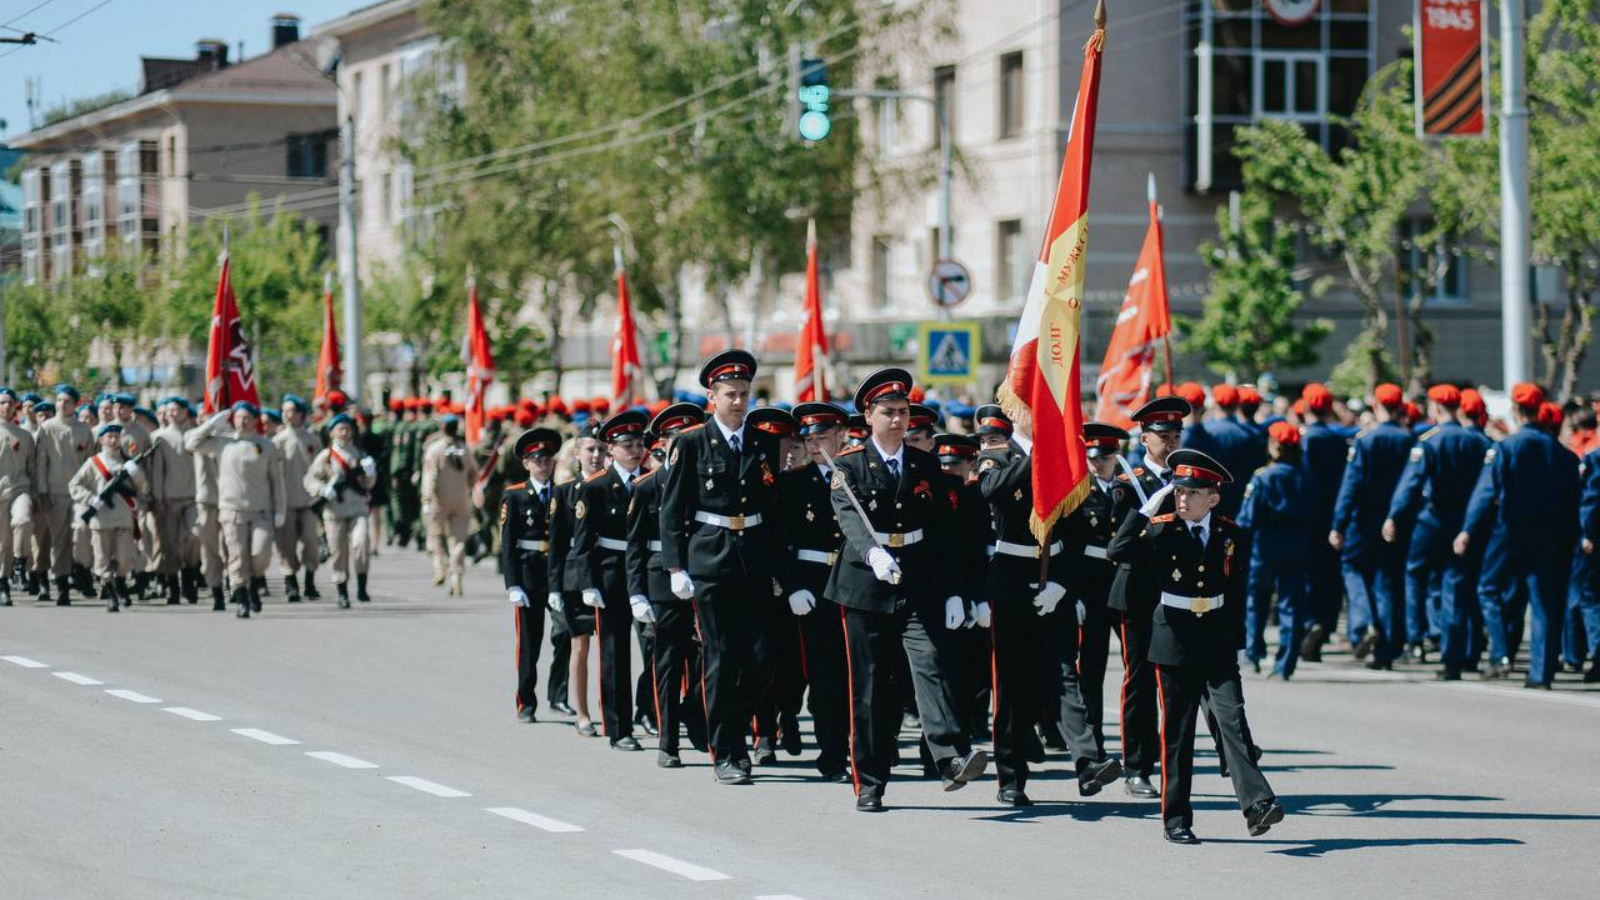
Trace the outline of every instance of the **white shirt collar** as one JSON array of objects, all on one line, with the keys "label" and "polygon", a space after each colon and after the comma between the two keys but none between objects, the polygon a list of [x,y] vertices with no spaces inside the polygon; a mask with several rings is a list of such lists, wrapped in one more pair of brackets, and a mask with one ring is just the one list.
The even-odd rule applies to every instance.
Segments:
[{"label": "white shirt collar", "polygon": [[535,494],[540,493],[550,489],[553,485],[549,483],[542,483],[530,478],[529,483]]},{"label": "white shirt collar", "polygon": [[1208,539],[1212,515],[1209,511],[1202,519],[1194,522],[1185,521],[1184,524],[1186,528],[1192,532],[1198,526],[1201,530],[1201,538],[1203,543]]},{"label": "white shirt collar", "polygon": [[745,430],[744,426],[742,422],[739,428],[730,430],[717,417],[713,416],[711,418],[721,432],[725,440],[729,442],[731,447],[733,437],[737,434],[741,447],[744,442],[743,434]]},{"label": "white shirt collar", "polygon": [[639,474],[637,470],[631,472],[620,465],[620,463],[614,460],[611,465],[622,479],[625,484],[629,484]]},{"label": "white shirt collar", "polygon": [[870,439],[874,448],[883,460],[887,463],[892,461],[903,468],[903,461],[905,445],[903,442],[897,452],[892,455],[886,452],[873,435]]},{"label": "white shirt collar", "polygon": [[1144,461],[1145,467],[1155,475],[1159,477],[1168,470],[1168,467],[1157,464],[1147,456]]}]

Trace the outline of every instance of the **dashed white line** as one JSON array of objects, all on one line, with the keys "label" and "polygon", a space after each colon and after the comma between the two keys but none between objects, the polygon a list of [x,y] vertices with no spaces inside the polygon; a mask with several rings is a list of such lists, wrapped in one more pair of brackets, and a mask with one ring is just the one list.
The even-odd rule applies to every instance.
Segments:
[{"label": "dashed white line", "polygon": [[450,798],[469,797],[470,794],[444,785],[414,776],[386,776],[388,780],[440,797]]},{"label": "dashed white line", "polygon": [[797,895],[758,895],[754,900],[805,900]]},{"label": "dashed white line", "polygon": [[102,685],[103,682],[75,672],[67,671],[58,671],[50,673],[54,676],[75,684],[90,686]]},{"label": "dashed white line", "polygon": [[572,833],[585,831],[582,827],[547,817],[518,808],[487,808],[487,812],[553,833]]},{"label": "dashed white line", "polygon": [[126,689],[108,689],[104,692],[110,695],[136,703],[145,704],[154,704],[164,702],[158,698],[152,697],[141,693]]},{"label": "dashed white line", "polygon": [[335,764],[350,769],[371,769],[378,768],[377,764],[333,751],[307,751],[307,756]]},{"label": "dashed white line", "polygon": [[726,874],[645,849],[622,849],[611,851],[617,855],[675,874],[690,880],[699,882],[708,881],[731,880],[731,876]]},{"label": "dashed white line", "polygon": [[271,745],[296,745],[299,741],[260,729],[250,728],[236,728],[231,731],[239,735]]},{"label": "dashed white line", "polygon": [[34,669],[43,668],[48,668],[47,664],[27,657],[11,655],[0,657],[0,658],[6,661],[24,668]]},{"label": "dashed white line", "polygon": [[221,721],[220,717],[201,711],[186,707],[175,706],[173,707],[165,707],[163,711],[182,717],[196,721],[205,722]]}]

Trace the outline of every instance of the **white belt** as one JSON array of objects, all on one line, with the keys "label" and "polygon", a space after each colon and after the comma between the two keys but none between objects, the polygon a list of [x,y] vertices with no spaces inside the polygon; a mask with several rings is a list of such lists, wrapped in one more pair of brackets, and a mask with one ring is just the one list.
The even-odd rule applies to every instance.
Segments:
[{"label": "white belt", "polygon": [[1084,556],[1096,559],[1104,560],[1108,560],[1108,552],[1106,547],[1094,545],[1085,545],[1083,551]]},{"label": "white belt", "polygon": [[740,531],[760,524],[762,520],[759,513],[737,516],[723,516],[703,511],[697,511],[694,515],[694,521],[728,529],[734,531]]},{"label": "white belt", "polygon": [[[991,547],[992,553],[1020,557],[1037,559],[1041,557],[1041,548],[1036,545],[997,540]],[[1049,553],[1052,557],[1058,554],[1062,549],[1062,544],[1059,540],[1050,544]]]},{"label": "white belt", "polygon": [[899,548],[916,544],[924,538],[924,532],[921,528],[912,531],[903,533],[873,533],[876,540],[886,548]]},{"label": "white belt", "polygon": [[1193,613],[1197,616],[1219,609],[1224,605],[1224,596],[1220,595],[1209,597],[1191,597],[1162,592],[1160,599],[1162,605],[1185,610]]},{"label": "white belt", "polygon": [[516,543],[518,549],[542,552],[548,552],[548,541],[542,541],[519,539]]},{"label": "white belt", "polygon": [[651,540],[647,542],[647,548],[650,552],[654,552],[658,553],[662,551],[662,542],[659,540]]},{"label": "white belt", "polygon": [[795,553],[796,559],[800,561],[829,565],[833,565],[837,562],[839,555],[837,551],[830,553],[817,550],[805,549],[797,549]]},{"label": "white belt", "polygon": [[599,537],[596,542],[600,548],[614,551],[625,552],[628,546],[626,541],[612,538]]}]

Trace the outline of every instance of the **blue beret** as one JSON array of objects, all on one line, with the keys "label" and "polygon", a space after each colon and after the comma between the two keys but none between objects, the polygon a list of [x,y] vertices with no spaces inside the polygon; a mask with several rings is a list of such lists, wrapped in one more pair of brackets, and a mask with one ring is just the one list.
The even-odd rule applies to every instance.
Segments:
[{"label": "blue beret", "polygon": [[281,424],[283,421],[281,413],[276,410],[269,409],[264,412],[263,417],[270,421]]},{"label": "blue beret", "polygon": [[309,406],[306,400],[294,394],[284,394],[282,398],[282,404],[292,406],[301,413],[305,413],[309,410]]},{"label": "blue beret", "polygon": [[254,404],[241,400],[232,405],[230,412],[235,413],[242,411],[247,411],[254,415],[259,417],[261,413],[260,409]]},{"label": "blue beret", "polygon": [[0,387],[0,395],[10,396],[13,401],[18,401],[19,397],[16,391],[9,387]]},{"label": "blue beret", "polygon": [[135,407],[133,411],[134,415],[152,419],[155,418],[154,414],[150,409],[143,407]]},{"label": "blue beret", "polygon": [[459,416],[452,414],[448,414],[442,417],[441,422],[445,424],[450,424],[459,423],[461,420]]},{"label": "blue beret", "polygon": [[125,392],[122,392],[111,395],[111,399],[116,403],[132,407],[137,406],[137,399],[133,394]]},{"label": "blue beret", "polygon": [[80,401],[81,396],[78,390],[74,387],[68,384],[60,384],[55,387],[53,394],[58,397],[64,395],[70,396],[74,402]]},{"label": "blue beret", "polygon": [[123,430],[123,426],[115,422],[111,422],[99,426],[95,433],[96,438],[102,437],[109,433],[121,433]]},{"label": "blue beret", "polygon": [[56,411],[56,407],[54,403],[50,401],[41,401],[35,404],[35,412],[44,415],[53,415]]},{"label": "blue beret", "polygon": [[26,403],[32,403],[36,404],[40,403],[43,399],[38,393],[30,391],[22,395],[21,402]]},{"label": "blue beret", "polygon": [[[348,414],[341,413],[332,417],[327,424],[330,430],[338,425],[345,424],[355,428],[356,424],[355,420]],[[450,419],[455,417],[446,417]]]}]

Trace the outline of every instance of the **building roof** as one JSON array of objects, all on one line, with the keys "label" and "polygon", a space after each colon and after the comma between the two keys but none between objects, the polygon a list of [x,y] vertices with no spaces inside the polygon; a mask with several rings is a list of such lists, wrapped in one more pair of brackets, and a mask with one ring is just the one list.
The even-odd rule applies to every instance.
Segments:
[{"label": "building roof", "polygon": [[365,6],[359,7],[340,17],[316,26],[312,33],[317,36],[341,37],[353,33],[402,14],[419,10],[423,5],[423,0],[380,0]]}]

